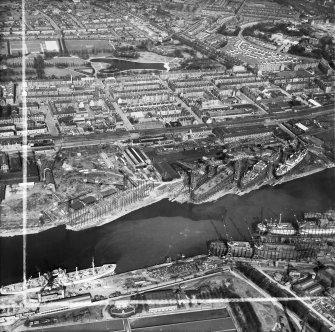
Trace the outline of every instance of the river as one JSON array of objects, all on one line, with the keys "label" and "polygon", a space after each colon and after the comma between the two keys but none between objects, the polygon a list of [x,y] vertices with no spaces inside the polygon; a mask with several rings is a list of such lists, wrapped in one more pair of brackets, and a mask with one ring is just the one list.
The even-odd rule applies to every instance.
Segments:
[{"label": "river", "polygon": [[[77,268],[86,268],[90,265],[93,254],[97,265],[108,263],[117,263],[117,273],[164,262],[166,256],[176,257],[181,252],[187,256],[206,253],[206,241],[217,238],[221,235],[225,238],[225,232],[221,217],[225,216],[229,236],[237,240],[249,238],[246,222],[251,226],[260,218],[262,213],[264,218],[278,218],[281,212],[284,218],[293,219],[294,212],[299,216],[306,211],[323,211],[330,208],[335,208],[335,167],[316,174],[279,185],[275,187],[266,186],[242,196],[228,195],[215,202],[198,205],[185,203],[181,204],[164,200],[152,205],[141,209],[103,226],[78,232],[67,231],[63,226],[37,234],[27,235],[27,277],[38,275],[38,271],[44,272],[57,266],[66,267],[69,271]],[[19,281],[22,277],[22,236],[0,239],[0,285]]]},{"label": "river", "polygon": [[165,66],[164,68],[164,63],[157,63],[139,62],[113,58],[94,58],[89,61],[93,62],[97,62],[106,63],[110,64],[110,67],[106,69],[103,69],[99,72],[103,73],[114,72],[128,70],[139,70],[143,69],[162,70],[166,70]]}]

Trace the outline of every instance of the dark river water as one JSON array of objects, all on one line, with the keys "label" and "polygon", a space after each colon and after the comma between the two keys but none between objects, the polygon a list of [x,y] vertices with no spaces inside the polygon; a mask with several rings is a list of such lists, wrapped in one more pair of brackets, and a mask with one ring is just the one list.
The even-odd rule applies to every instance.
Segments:
[{"label": "dark river water", "polygon": [[[103,226],[78,232],[68,231],[62,227],[27,236],[27,271],[28,277],[37,275],[38,271],[45,272],[49,269],[59,266],[74,270],[76,266],[87,269],[94,254],[96,265],[107,263],[117,263],[117,272],[122,272],[163,262],[168,255],[175,259],[180,252],[188,256],[206,253],[206,241],[218,238],[220,233],[225,238],[225,230],[221,220],[224,215],[229,235],[236,240],[242,240],[249,237],[246,223],[253,225],[263,214],[264,218],[278,218],[280,212],[284,218],[292,219],[295,212],[298,216],[307,211],[323,211],[330,208],[335,208],[335,169],[328,170],[274,187],[264,187],[258,190],[242,196],[228,195],[215,202],[199,205],[174,203],[164,200],[150,206],[141,209]],[[22,237],[0,238],[0,285],[19,281],[22,277]]]},{"label": "dark river water", "polygon": [[111,65],[110,67],[104,70],[101,70],[102,73],[106,73],[114,71],[132,70],[137,69],[135,70],[141,69],[166,70],[165,66],[164,68],[164,63],[146,63],[131,61],[119,59],[107,58],[95,58],[90,60],[92,62],[98,62],[107,63]]}]

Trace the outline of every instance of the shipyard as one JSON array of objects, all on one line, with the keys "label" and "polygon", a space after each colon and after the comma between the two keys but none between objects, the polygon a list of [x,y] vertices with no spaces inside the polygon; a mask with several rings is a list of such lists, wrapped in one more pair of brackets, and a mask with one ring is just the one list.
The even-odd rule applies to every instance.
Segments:
[{"label": "shipyard", "polygon": [[[32,145],[29,153],[27,231],[33,233],[64,224],[68,229],[79,230],[102,225],[139,208],[166,198],[177,201],[198,204],[215,200],[227,194],[236,194],[240,195],[265,185],[273,185],[334,166],[334,161],[328,153],[317,150],[313,146],[287,135],[280,127],[269,127],[254,138],[254,133],[245,133],[240,137],[233,136],[233,141],[217,127],[211,132],[207,130],[194,131],[190,129],[188,133],[175,133],[170,137],[158,137],[158,141],[146,137],[144,143],[140,139],[128,139],[115,144],[101,144],[85,147],[67,147],[48,145],[48,152],[40,150],[41,145]],[[19,152],[3,152],[1,156],[2,172],[0,180],[2,189],[1,236],[12,236],[20,233],[21,226],[17,221],[22,211],[19,204],[22,187],[19,182],[20,170],[22,175],[22,157]]]},{"label": "shipyard", "polygon": [[0,7],[0,331],[92,331],[139,332],[143,331],[260,332],[335,332],[335,97],[335,0],[130,0],[118,1],[90,0],[2,0]]}]

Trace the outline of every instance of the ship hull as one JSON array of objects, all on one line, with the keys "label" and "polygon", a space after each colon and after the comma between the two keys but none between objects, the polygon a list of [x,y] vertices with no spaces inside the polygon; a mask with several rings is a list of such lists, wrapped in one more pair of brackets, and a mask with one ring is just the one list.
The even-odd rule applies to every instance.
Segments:
[{"label": "ship hull", "polygon": [[[64,286],[68,286],[82,283],[91,281],[114,273],[116,266],[115,264],[112,264],[107,267],[103,266],[95,268],[98,269],[103,268],[104,270],[99,273],[87,276],[84,275],[84,277],[80,279],[73,279],[67,282],[64,282],[60,285]],[[28,288],[25,290],[23,290],[23,283],[19,283],[17,284],[10,285],[0,288],[0,295],[17,295],[25,293],[36,293],[41,291],[46,285],[37,286],[39,287]],[[71,278],[75,278],[76,272],[72,272],[67,275]],[[91,269],[79,270],[78,273],[86,273],[84,272],[91,270]],[[19,289],[11,290],[11,285]]]},{"label": "ship hull", "polygon": [[276,229],[276,230],[271,229],[270,231],[269,229],[269,233],[275,235],[294,235],[298,232],[294,229],[290,230],[285,229],[287,230],[280,230]]},{"label": "ship hull", "polygon": [[281,170],[280,168],[277,168],[274,172],[275,177],[280,178],[289,173],[293,170],[299,165],[300,165],[302,161],[303,161],[307,154],[307,151],[304,151],[295,161],[293,165],[287,166],[285,170]]},{"label": "ship hull", "polygon": [[268,167],[267,167],[262,170],[253,178],[249,180],[249,179],[242,178],[240,184],[241,189],[245,189],[249,187],[253,186],[257,184],[265,178],[267,174]]},{"label": "ship hull", "polygon": [[335,235],[335,228],[329,229],[320,229],[314,228],[316,229],[301,229],[299,230],[299,234],[304,235]]},{"label": "ship hull", "polygon": [[260,233],[267,233],[273,235],[286,235],[288,236],[297,234],[297,230],[290,225],[284,227],[279,224],[274,224],[277,226],[268,225],[259,223],[257,226],[257,228]]},{"label": "ship hull", "polygon": [[298,250],[295,248],[279,250],[275,250],[275,249],[270,248],[268,249],[255,249],[255,256],[259,258],[265,259],[278,260],[288,260],[292,259],[292,260],[308,258],[308,257],[312,257],[314,254],[314,249]]}]

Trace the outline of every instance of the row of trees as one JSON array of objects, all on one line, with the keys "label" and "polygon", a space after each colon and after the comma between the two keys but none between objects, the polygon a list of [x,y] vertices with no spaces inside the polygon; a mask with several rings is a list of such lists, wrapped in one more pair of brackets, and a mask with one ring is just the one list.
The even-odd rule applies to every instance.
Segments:
[{"label": "row of trees", "polygon": [[234,30],[228,29],[226,25],[225,24],[221,26],[217,31],[217,33],[228,36],[237,36],[239,33],[241,29],[239,26],[236,26]]},{"label": "row of trees", "polygon": [[306,48],[305,48],[309,43],[308,39],[304,38],[301,39],[297,45],[292,45],[288,51],[288,53],[295,55],[302,56],[310,57],[319,59],[323,58],[327,60],[328,61],[332,61],[333,57],[332,53],[334,53],[334,44],[330,36],[325,36],[319,40],[319,43],[310,52],[306,52]]},{"label": "row of trees", "polygon": [[79,50],[71,50],[71,54],[79,56],[80,58],[87,59],[92,55],[96,55],[100,53],[106,53],[113,54],[114,52],[112,49],[108,48],[100,48],[94,47],[90,49],[82,48]]},{"label": "row of trees", "polygon": [[41,78],[45,76],[44,70],[45,66],[44,60],[42,56],[40,55],[34,58],[34,60],[33,67],[35,68],[37,76],[37,78]]},{"label": "row of trees", "polygon": [[283,23],[272,24],[268,23],[259,23],[254,25],[247,27],[243,30],[243,35],[246,36],[255,36],[255,31],[260,31],[270,35],[276,33],[282,33],[289,36],[297,36],[295,37],[309,36],[311,32],[310,28],[307,26],[302,25],[299,29],[295,30],[296,29],[292,30],[288,29],[289,28],[289,24]]}]

